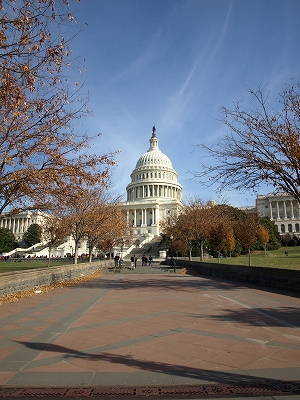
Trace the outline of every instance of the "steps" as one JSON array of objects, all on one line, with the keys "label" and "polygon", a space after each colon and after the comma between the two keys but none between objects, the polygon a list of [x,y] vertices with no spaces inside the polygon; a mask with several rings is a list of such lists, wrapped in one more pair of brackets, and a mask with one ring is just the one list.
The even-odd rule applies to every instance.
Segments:
[{"label": "steps", "polygon": [[150,255],[155,259],[159,258],[159,251],[164,249],[165,247],[164,242],[163,244],[161,236],[155,236],[152,240],[152,241],[145,244],[141,247],[137,247],[133,249],[130,253],[126,255],[125,260],[130,260],[131,256],[134,255],[140,260],[143,255],[149,257]]}]

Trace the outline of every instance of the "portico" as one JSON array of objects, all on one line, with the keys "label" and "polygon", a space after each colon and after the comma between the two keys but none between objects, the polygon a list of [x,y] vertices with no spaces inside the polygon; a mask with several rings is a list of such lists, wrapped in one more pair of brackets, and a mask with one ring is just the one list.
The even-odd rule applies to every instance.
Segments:
[{"label": "portico", "polygon": [[300,219],[299,202],[291,196],[287,194],[281,193],[276,194],[258,195],[256,201],[256,209],[259,214],[263,216],[267,216],[274,222],[278,229],[278,232],[282,234],[287,233],[296,234],[300,234]]}]

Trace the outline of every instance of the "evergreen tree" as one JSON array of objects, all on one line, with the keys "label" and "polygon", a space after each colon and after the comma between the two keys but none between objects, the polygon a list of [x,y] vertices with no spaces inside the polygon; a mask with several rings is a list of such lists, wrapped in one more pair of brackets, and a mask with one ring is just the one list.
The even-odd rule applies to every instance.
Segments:
[{"label": "evergreen tree", "polygon": [[8,252],[14,249],[15,238],[13,234],[9,229],[5,228],[0,228],[0,252]]},{"label": "evergreen tree", "polygon": [[32,224],[32,226],[31,224],[25,233],[24,232],[23,240],[26,247],[29,247],[35,244],[40,242],[41,238],[41,227],[37,224]]},{"label": "evergreen tree", "polygon": [[272,221],[271,221],[269,217],[262,217],[261,220],[261,224],[268,230],[269,234],[268,250],[272,250],[279,249],[281,246],[281,240],[280,235],[276,229],[275,223]]}]

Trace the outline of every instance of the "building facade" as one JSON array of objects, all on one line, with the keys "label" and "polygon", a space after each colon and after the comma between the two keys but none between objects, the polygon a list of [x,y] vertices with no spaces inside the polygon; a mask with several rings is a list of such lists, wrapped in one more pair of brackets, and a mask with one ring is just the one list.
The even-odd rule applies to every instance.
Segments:
[{"label": "building facade", "polygon": [[18,214],[9,215],[3,215],[0,219],[0,227],[9,229],[14,235],[17,242],[21,243],[23,240],[23,236],[29,227],[29,226],[33,224],[37,224],[41,225],[43,221],[44,215],[43,213],[38,211],[34,212],[26,211]]},{"label": "building facade", "polygon": [[281,193],[276,194],[258,195],[256,201],[256,210],[259,215],[268,217],[274,222],[277,229],[280,234],[286,234],[288,233],[292,235],[300,236],[300,206],[298,201],[291,196],[287,194]]},{"label": "building facade", "polygon": [[130,234],[134,237],[156,236],[160,234],[160,223],[168,219],[171,214],[179,212],[182,206],[182,186],[177,182],[178,176],[169,157],[162,153],[158,146],[159,140],[156,135],[155,125],[152,130],[152,135],[150,139],[150,149],[139,158],[131,175],[131,182],[126,186],[127,200],[123,205],[127,212],[127,217]]}]

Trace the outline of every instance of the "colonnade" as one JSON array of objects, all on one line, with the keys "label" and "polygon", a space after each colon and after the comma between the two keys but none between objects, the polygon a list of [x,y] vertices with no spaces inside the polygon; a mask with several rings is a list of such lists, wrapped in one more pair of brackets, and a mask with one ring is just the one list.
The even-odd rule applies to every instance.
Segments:
[{"label": "colonnade", "polygon": [[156,225],[156,227],[159,223],[159,208],[158,206],[156,207],[150,207],[140,208],[142,207],[127,210],[127,219],[129,226],[134,226],[132,227],[141,226],[149,226]]},{"label": "colonnade", "polygon": [[27,231],[28,227],[32,224],[32,220],[31,217],[22,217],[20,218],[13,217],[9,218],[4,218],[0,220],[0,227],[9,229],[12,233],[16,234],[19,233],[23,233]]},{"label": "colonnade", "polygon": [[127,201],[133,201],[137,199],[147,198],[149,197],[170,198],[174,199],[181,200],[181,190],[173,185],[153,185],[149,184],[147,185],[135,186],[128,188],[127,193]]},{"label": "colonnade", "polygon": [[[299,219],[299,203],[294,200],[283,200],[279,201],[275,200],[277,201],[269,201],[270,217],[270,219],[276,220],[281,219]],[[274,208],[275,210],[272,209]]]}]

